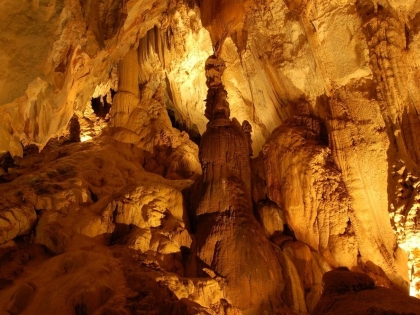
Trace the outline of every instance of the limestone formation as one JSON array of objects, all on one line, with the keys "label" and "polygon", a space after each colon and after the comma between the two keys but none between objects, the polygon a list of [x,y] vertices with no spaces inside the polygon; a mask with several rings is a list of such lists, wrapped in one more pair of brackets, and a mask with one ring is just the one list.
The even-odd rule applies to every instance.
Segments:
[{"label": "limestone formation", "polygon": [[0,215],[0,314],[184,314],[221,315],[262,314],[345,314],[418,313],[416,301],[402,295],[420,296],[420,141],[417,134],[420,126],[420,2],[416,1],[374,0],[236,0],[123,0],[40,0],[21,1],[0,0]]},{"label": "limestone formation", "polygon": [[[197,314],[198,310],[222,308],[230,308],[222,300],[223,282],[211,279],[192,280],[186,289],[181,276],[185,274],[184,265],[184,251],[191,247],[192,240],[187,230],[189,221],[184,210],[181,191],[193,183],[189,180],[167,180],[155,174],[146,172],[142,167],[145,152],[108,138],[103,142],[95,143],[89,142],[49,144],[42,153],[33,152],[21,159],[16,160],[13,170],[17,177],[11,182],[2,184],[3,193],[6,198],[2,203],[1,256],[2,265],[1,282],[1,311],[25,312],[29,314],[56,313],[71,314],[79,309],[86,309],[91,313],[100,309],[118,310],[125,315],[131,309],[152,309],[179,314]],[[149,281],[148,287],[133,292],[130,288],[135,285],[133,281]],[[27,247],[36,247],[42,245],[48,253],[42,255],[38,252],[28,253]],[[141,302],[138,291],[145,290],[149,299]],[[138,264],[149,264],[141,271],[132,267]],[[31,271],[28,277],[18,278],[23,270]],[[191,303],[184,304],[177,299],[185,297],[185,293]],[[26,235],[26,242],[16,239],[17,235]],[[216,292],[209,297],[207,292]],[[151,275],[156,269],[161,271]],[[37,227],[30,231],[35,223]],[[53,299],[53,303],[44,302]],[[136,256],[137,262],[131,260]]]},{"label": "limestone formation", "polygon": [[324,282],[324,290],[321,299],[319,303],[311,314],[317,315],[320,314],[407,314],[417,314],[420,307],[420,301],[412,297],[408,297],[404,294],[380,287],[375,287],[374,281],[365,274],[357,273],[346,270],[334,270],[324,274],[323,278]]},{"label": "limestone formation", "polygon": [[132,143],[145,150],[145,169],[171,179],[191,178],[196,179],[201,172],[197,157],[197,146],[191,141],[186,133],[173,129],[162,100],[161,87],[157,88],[154,93],[150,84],[144,83],[144,87],[140,92],[139,83],[139,66],[138,59],[141,52],[137,50],[130,50],[119,64],[119,86],[113,102],[113,106],[110,114],[111,118],[109,126],[114,139],[128,143]]},{"label": "limestone formation", "polygon": [[[329,148],[321,140],[320,122],[310,117],[301,116],[290,119],[282,126],[275,130],[265,146],[263,151],[267,185],[267,196],[283,208],[286,221],[290,226],[298,239],[303,241],[315,249],[333,266],[345,265],[351,267],[356,265],[357,250],[357,241],[353,227],[353,213],[346,188],[340,173],[334,165]],[[346,248],[345,254],[341,251]]]},{"label": "limestone formation", "polygon": [[261,227],[257,222],[253,215],[251,196],[251,179],[249,143],[245,133],[236,119],[229,120],[230,113],[226,92],[220,79],[223,73],[223,61],[215,56],[211,56],[206,63],[207,83],[209,90],[207,94],[205,115],[210,120],[200,142],[200,160],[203,171],[202,179],[198,183],[195,189],[199,195],[196,204],[195,215],[198,268],[209,267],[226,280],[226,298],[229,303],[247,313],[269,314],[274,312],[278,312],[281,305],[280,294],[283,288],[280,265]]}]

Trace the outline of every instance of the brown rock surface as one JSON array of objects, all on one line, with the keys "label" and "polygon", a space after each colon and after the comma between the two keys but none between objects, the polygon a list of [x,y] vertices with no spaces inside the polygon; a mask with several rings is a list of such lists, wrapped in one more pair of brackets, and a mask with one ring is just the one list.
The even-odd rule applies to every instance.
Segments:
[{"label": "brown rock surface", "polygon": [[[219,314],[210,309],[224,309],[220,300],[222,298],[219,284],[216,280],[198,279],[183,279],[178,276],[163,271],[156,265],[148,261],[146,257],[122,247],[107,247],[99,246],[88,239],[83,237],[77,237],[67,252],[51,258],[44,254],[43,260],[38,259],[34,260],[34,250],[30,255],[28,261],[18,267],[23,268],[25,274],[2,290],[0,298],[0,312],[27,314],[134,314]],[[18,255],[25,252],[17,248],[15,253]]]},{"label": "brown rock surface", "polygon": [[[326,260],[332,265],[345,265],[352,266],[356,265],[357,243],[352,226],[351,220],[352,212],[346,188],[340,173],[333,163],[330,150],[321,140],[321,122],[309,116],[300,116],[289,119],[287,123],[275,130],[265,146],[263,151],[267,185],[267,196],[283,208],[286,221],[290,226],[298,239],[306,243],[321,253]],[[343,248],[347,248],[343,254]]]},{"label": "brown rock surface", "polygon": [[229,120],[230,111],[226,98],[226,92],[219,78],[223,75],[223,61],[215,56],[211,56],[206,63],[207,82],[209,89],[207,97],[206,116],[210,120],[202,137],[200,145],[200,160],[203,170],[203,176],[194,189],[199,195],[195,212],[198,267],[209,267],[226,280],[226,299],[234,306],[239,308],[246,314],[268,314],[279,311],[281,304],[280,294],[283,288],[280,265],[261,227],[253,215],[251,196],[251,186],[250,159],[248,140],[242,128],[236,120]]},{"label": "brown rock surface", "polygon": [[323,280],[324,282],[324,290],[319,302],[311,314],[316,315],[320,314],[324,315],[331,314],[359,314],[363,315],[374,314],[418,314],[420,307],[420,302],[419,300],[396,291],[380,287],[375,287],[374,281],[367,275],[360,273],[356,273],[344,270],[334,270],[324,274]]},{"label": "brown rock surface", "polygon": [[270,238],[279,234],[284,231],[284,224],[285,222],[284,213],[275,203],[271,202],[262,202],[257,205],[257,217],[261,225],[262,226],[267,237]]},{"label": "brown rock surface", "polygon": [[[184,280],[169,270],[184,275],[183,252],[191,246],[192,240],[186,228],[189,221],[184,210],[181,190],[193,183],[189,180],[167,180],[142,168],[143,151],[108,138],[101,138],[105,141],[64,144],[59,142],[50,143],[43,152],[30,154],[16,161],[13,170],[17,177],[13,181],[0,184],[3,193],[8,197],[2,202],[16,204],[19,211],[36,211],[35,220],[36,227],[16,243],[7,240],[16,236],[6,233],[1,246],[1,265],[0,282],[1,288],[0,311],[27,314],[71,314],[84,311],[90,314],[96,312],[114,312],[125,314],[142,310],[147,314],[219,314],[233,308],[223,301],[223,283],[216,279],[205,278]],[[40,244],[45,248],[52,257],[39,248]]]},{"label": "brown rock surface", "polygon": [[[0,1],[0,287],[0,312],[32,314],[62,313],[127,314],[209,314],[228,315],[246,313],[292,314],[312,312],[321,294],[321,276],[332,267],[345,266],[373,277],[375,284],[406,292],[410,283],[410,294],[420,296],[420,141],[417,135],[420,123],[420,5],[418,1],[374,0],[283,0],[166,0],[10,1]],[[387,296],[382,288],[353,292],[368,314],[412,312],[399,310],[400,295],[380,306],[367,297],[375,291],[379,300]],[[71,277],[56,270],[62,259],[78,265]],[[330,304],[340,314],[350,300],[341,296]],[[115,267],[115,275],[103,272]]]}]

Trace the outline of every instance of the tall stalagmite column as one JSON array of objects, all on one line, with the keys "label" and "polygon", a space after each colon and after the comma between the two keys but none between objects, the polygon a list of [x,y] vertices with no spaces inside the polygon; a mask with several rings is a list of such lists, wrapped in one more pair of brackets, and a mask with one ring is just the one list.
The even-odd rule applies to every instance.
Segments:
[{"label": "tall stalagmite column", "polygon": [[133,129],[129,123],[130,117],[138,106],[140,94],[139,93],[139,87],[138,76],[139,70],[137,50],[135,49],[131,49],[120,62],[118,66],[119,74],[119,82],[118,91],[113,102],[113,108],[111,112],[112,117],[110,126],[115,129],[115,131],[122,129],[126,130],[125,134],[117,133],[115,137],[119,140],[124,140],[127,132]]},{"label": "tall stalagmite column", "polygon": [[253,216],[253,207],[251,197],[250,155],[248,137],[236,119],[229,120],[230,113],[227,94],[221,81],[221,77],[224,69],[224,61],[212,55],[206,62],[206,71],[208,91],[205,115],[209,120],[206,130],[202,137],[200,148],[200,160],[203,170],[203,177],[199,185],[199,199],[196,211],[196,223],[197,255],[201,262],[201,268],[209,267],[226,280],[226,299],[234,306],[239,308],[246,314],[275,314],[281,302],[280,296],[283,286],[281,268],[274,252],[261,227]]}]

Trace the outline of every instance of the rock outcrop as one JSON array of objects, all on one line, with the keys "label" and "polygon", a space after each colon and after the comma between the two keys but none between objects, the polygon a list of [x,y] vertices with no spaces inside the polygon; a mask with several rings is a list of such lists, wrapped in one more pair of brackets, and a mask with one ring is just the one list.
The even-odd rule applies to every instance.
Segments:
[{"label": "rock outcrop", "polygon": [[[205,315],[347,313],[352,298],[360,298],[360,313],[409,313],[414,311],[390,304],[389,292],[379,286],[420,297],[420,141],[416,135],[420,126],[420,5],[418,1],[373,0],[237,0],[123,0],[45,0],[17,1],[0,1],[0,225],[0,313],[23,314],[201,314]],[[372,278],[341,272],[339,289],[322,289],[322,276],[336,278],[338,271],[327,273],[341,265]],[[395,292],[395,302],[412,301]],[[372,299],[388,299],[381,306]]]},{"label": "rock outcrop", "polygon": [[149,84],[144,83],[143,89],[139,89],[139,75],[140,71],[138,61],[140,52],[136,49],[129,51],[119,64],[119,86],[113,102],[113,106],[110,114],[111,118],[109,126],[113,138],[119,141],[133,144],[145,151],[145,159],[144,166],[147,171],[154,172],[167,178],[174,179],[188,178],[195,179],[202,173],[197,157],[197,145],[192,142],[186,133],[172,128],[171,122],[166,112],[161,93],[161,86],[153,92]]},{"label": "rock outcrop", "polygon": [[72,314],[80,312],[118,312],[122,314],[130,314],[136,310],[142,310],[148,314],[159,312],[170,314],[218,314],[229,308],[223,297],[223,282],[216,279],[183,279],[185,256],[192,246],[192,240],[188,231],[189,223],[181,191],[193,184],[191,180],[169,180],[143,170],[144,151],[104,136],[101,142],[51,143],[40,153],[30,151],[21,159],[16,159],[13,167],[9,168],[8,175],[15,175],[12,180],[0,184],[4,198],[1,213],[2,222],[0,251],[2,268],[0,275],[0,311],[27,314],[55,313]]},{"label": "rock outcrop", "polygon": [[253,207],[251,197],[251,178],[249,145],[246,135],[236,119],[229,120],[230,112],[226,92],[220,80],[225,66],[223,60],[215,56],[210,56],[206,63],[207,84],[209,88],[207,96],[205,114],[209,121],[207,129],[202,136],[199,155],[203,171],[202,179],[198,181],[194,191],[197,195],[195,214],[195,224],[198,268],[209,268],[226,280],[226,300],[246,314],[270,314],[278,312],[281,305],[280,294],[283,288],[283,283],[280,265],[272,248],[261,227],[253,216]]},{"label": "rock outcrop", "polygon": [[286,220],[298,239],[306,243],[316,250],[333,266],[345,265],[351,267],[357,264],[356,261],[358,246],[353,227],[352,219],[353,213],[346,188],[340,173],[334,165],[330,150],[322,140],[322,122],[309,116],[298,116],[291,118],[284,124],[273,132],[263,150],[267,187],[267,196],[283,208]]},{"label": "rock outcrop", "polygon": [[417,314],[420,308],[420,301],[415,298],[406,296],[402,293],[391,290],[381,287],[376,287],[373,279],[364,274],[339,269],[325,273],[323,277],[324,289],[320,301],[311,314],[315,315],[342,314],[359,314],[363,315],[374,314]]}]

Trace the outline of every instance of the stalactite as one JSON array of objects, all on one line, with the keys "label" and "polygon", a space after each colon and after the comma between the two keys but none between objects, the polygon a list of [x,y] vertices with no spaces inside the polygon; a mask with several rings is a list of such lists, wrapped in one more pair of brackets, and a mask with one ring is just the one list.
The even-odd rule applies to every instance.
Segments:
[{"label": "stalactite", "polygon": [[155,26],[149,30],[144,37],[139,40],[138,54],[139,72],[139,79],[140,83],[144,83],[148,81],[151,74],[147,72],[148,67],[147,65],[151,62],[151,58],[156,55],[162,69],[166,68],[168,64],[168,56],[164,53],[169,50],[170,46],[167,39],[169,35],[170,31],[170,26],[166,30],[162,30]]}]

